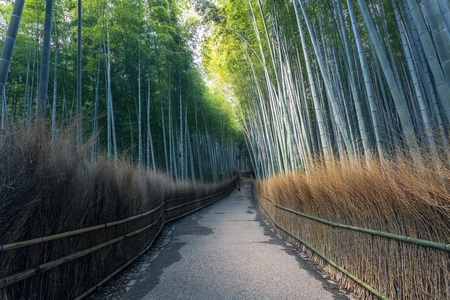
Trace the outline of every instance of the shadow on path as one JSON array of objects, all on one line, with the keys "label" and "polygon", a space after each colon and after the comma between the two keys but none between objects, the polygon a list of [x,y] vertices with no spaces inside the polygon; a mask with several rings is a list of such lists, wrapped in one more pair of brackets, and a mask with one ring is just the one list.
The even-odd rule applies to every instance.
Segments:
[{"label": "shadow on path", "polygon": [[251,182],[244,178],[241,183],[241,191],[235,190],[226,198],[206,208],[169,225],[163,232],[149,253],[133,268],[115,282],[115,287],[108,288],[100,295],[90,299],[238,299],[348,299],[334,284],[323,277],[314,264],[304,259],[297,253],[295,248],[272,231],[269,225],[257,208],[257,203],[251,196]]}]

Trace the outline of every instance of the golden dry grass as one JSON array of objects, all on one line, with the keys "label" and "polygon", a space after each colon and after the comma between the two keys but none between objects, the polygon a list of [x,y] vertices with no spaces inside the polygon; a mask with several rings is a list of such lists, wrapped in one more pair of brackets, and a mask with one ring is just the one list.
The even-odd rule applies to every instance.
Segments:
[{"label": "golden dry grass", "polygon": [[[352,225],[446,244],[450,244],[450,168],[443,166],[437,171],[425,163],[412,162],[406,158],[399,157],[394,160],[382,161],[371,160],[356,162],[344,159],[330,164],[326,167],[319,164],[307,174],[301,173],[289,173],[276,176],[268,180],[256,182],[258,192],[283,206],[338,223]],[[448,299],[450,295],[450,256],[448,252],[381,238],[342,229],[333,228],[275,209],[266,201],[261,200],[261,205],[271,213],[277,222],[307,241],[333,260],[392,299]],[[345,279],[341,282],[362,298],[372,298],[370,294],[364,291],[350,280]],[[325,267],[336,278],[343,278],[332,269]]]}]

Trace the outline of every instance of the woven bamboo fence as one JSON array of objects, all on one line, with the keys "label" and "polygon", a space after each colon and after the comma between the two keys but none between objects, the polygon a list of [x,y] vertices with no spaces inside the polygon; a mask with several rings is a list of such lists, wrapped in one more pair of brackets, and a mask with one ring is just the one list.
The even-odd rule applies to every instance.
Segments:
[{"label": "woven bamboo fence", "polygon": [[215,194],[200,198],[191,197],[165,200],[149,211],[125,219],[81,229],[4,245],[0,245],[0,258],[8,268],[2,271],[4,277],[0,279],[0,299],[82,299],[88,296],[100,286],[127,267],[150,248],[156,238],[166,224],[213,203],[225,197],[234,189],[235,185],[233,180],[224,191]]},{"label": "woven bamboo fence", "polygon": [[262,195],[258,195],[259,205],[267,218],[281,234],[291,242],[297,245],[310,256],[329,274],[344,287],[352,291],[361,299],[450,299],[450,244],[435,242],[343,224],[336,223],[313,216],[285,207]]}]

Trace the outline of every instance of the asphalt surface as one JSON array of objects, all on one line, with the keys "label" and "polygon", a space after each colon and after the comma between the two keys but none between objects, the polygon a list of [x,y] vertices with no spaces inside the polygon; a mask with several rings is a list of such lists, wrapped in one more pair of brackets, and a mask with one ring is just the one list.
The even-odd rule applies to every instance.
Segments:
[{"label": "asphalt surface", "polygon": [[151,252],[120,280],[114,283],[100,295],[98,294],[93,298],[142,300],[159,299],[319,299],[350,299],[337,286],[322,275],[312,262],[305,259],[295,248],[273,232],[258,210],[255,202],[251,199],[250,182],[243,180],[240,193],[236,190],[226,198],[167,227]]}]

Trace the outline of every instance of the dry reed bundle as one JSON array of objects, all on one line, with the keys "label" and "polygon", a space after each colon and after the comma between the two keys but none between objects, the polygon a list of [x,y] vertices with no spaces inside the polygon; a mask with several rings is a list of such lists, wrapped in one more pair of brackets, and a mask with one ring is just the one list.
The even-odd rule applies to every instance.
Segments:
[{"label": "dry reed bundle", "polygon": [[[93,161],[87,158],[88,143],[80,150],[73,144],[75,140],[71,132],[50,144],[50,136],[43,126],[32,129],[5,133],[0,138],[0,245],[17,242],[113,222],[141,214],[142,216],[123,223],[75,235],[5,251],[0,251],[0,279],[16,274],[24,270],[33,270],[37,275],[0,289],[0,299],[72,299],[80,295],[120,268],[148,247],[162,228],[165,218],[165,200],[186,195],[193,198],[222,190],[232,181],[212,186],[189,183],[174,183],[164,175],[154,172],[150,173],[121,158],[109,164],[107,157],[100,157]],[[58,259],[75,253],[87,253],[81,257],[54,268],[36,270],[32,268]],[[100,244],[105,245],[91,253],[85,251]],[[151,214],[142,214],[154,210]]]},{"label": "dry reed bundle", "polygon": [[[259,193],[273,200],[276,204],[337,223],[345,224],[427,240],[445,244],[450,244],[450,171],[444,165],[437,171],[426,164],[411,163],[407,158],[399,157],[390,161],[374,161],[356,162],[343,159],[330,166],[317,166],[307,174],[294,173],[284,174],[256,184]],[[448,299],[450,295],[450,268],[448,251],[439,250],[330,226],[313,221],[276,208],[268,201],[260,198],[260,203],[279,224],[303,239],[337,263],[391,299]],[[325,269],[344,285],[362,298],[372,298],[372,295],[347,278],[337,273],[335,269],[322,263]]]}]

